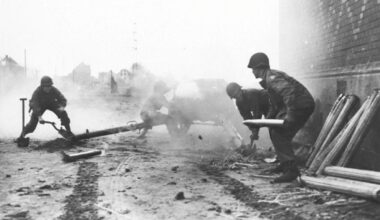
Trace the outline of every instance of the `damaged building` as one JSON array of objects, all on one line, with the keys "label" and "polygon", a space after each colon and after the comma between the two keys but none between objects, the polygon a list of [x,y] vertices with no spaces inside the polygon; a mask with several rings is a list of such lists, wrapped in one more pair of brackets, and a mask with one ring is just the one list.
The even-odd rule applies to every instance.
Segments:
[{"label": "damaged building", "polygon": [[8,82],[11,80],[22,80],[26,78],[26,72],[24,67],[20,65],[11,57],[7,55],[4,56],[4,57],[0,59],[0,93],[4,92],[5,91],[9,88],[10,84]]}]

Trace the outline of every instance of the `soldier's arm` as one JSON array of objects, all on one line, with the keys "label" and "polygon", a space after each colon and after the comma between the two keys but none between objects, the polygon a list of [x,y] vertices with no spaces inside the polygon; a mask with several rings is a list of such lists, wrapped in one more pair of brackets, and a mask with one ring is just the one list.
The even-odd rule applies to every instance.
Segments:
[{"label": "soldier's arm", "polygon": [[38,97],[38,88],[33,92],[32,97],[29,102],[29,106],[32,111],[33,109],[33,112],[39,116],[41,115],[41,109]]},{"label": "soldier's arm", "polygon": [[165,107],[168,108],[170,107],[170,104],[168,100],[167,100],[165,96],[162,96],[160,102],[161,100],[161,104]]},{"label": "soldier's arm", "polygon": [[[240,104],[236,103],[239,111],[244,120],[251,119],[253,119],[254,118],[251,112],[251,109],[250,109],[245,106],[244,107],[244,103]],[[259,139],[258,138],[259,127],[251,125],[248,126],[252,133],[251,138],[253,138],[255,140]]]},{"label": "soldier's arm", "polygon": [[245,105],[244,107],[244,103],[240,104],[236,103],[237,105],[238,111],[239,109],[240,114],[243,118],[245,120],[249,119],[253,119],[253,117],[251,113],[250,109],[248,109]]},{"label": "soldier's arm", "polygon": [[260,90],[252,89],[249,93],[249,103],[250,101],[252,105],[252,109],[250,109],[252,112],[253,119],[261,119],[263,114],[262,110],[261,112],[262,105],[260,101]]},{"label": "soldier's arm", "polygon": [[285,104],[287,113],[285,119],[286,121],[290,122],[294,122],[296,119],[294,114],[295,108],[295,98],[296,100],[295,94],[295,90],[294,85],[292,85],[289,81],[284,78],[280,76],[274,76],[271,80],[270,86],[275,92],[281,96],[284,104]]},{"label": "soldier's arm", "polygon": [[67,100],[64,96],[59,90],[55,88],[55,90],[56,98],[60,106],[65,107],[66,107],[67,103]]}]

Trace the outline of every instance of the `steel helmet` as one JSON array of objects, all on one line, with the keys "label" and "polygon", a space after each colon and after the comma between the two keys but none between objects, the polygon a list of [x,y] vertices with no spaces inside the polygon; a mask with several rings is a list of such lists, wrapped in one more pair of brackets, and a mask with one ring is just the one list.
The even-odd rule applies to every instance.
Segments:
[{"label": "steel helmet", "polygon": [[235,98],[236,94],[240,91],[242,87],[237,83],[236,82],[232,82],[228,84],[226,88],[226,92],[231,99],[234,98]]},{"label": "steel helmet", "polygon": [[51,77],[47,76],[43,76],[41,79],[41,86],[49,86],[53,85],[53,81]]},{"label": "steel helmet", "polygon": [[270,68],[269,61],[269,60],[268,56],[264,53],[259,52],[261,53],[256,53],[252,55],[249,61],[248,68]]}]

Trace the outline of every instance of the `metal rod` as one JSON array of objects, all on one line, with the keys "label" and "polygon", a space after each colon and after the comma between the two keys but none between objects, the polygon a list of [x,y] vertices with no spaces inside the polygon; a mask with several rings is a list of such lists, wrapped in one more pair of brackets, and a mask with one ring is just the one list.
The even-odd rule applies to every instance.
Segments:
[{"label": "metal rod", "polygon": [[22,131],[24,130],[25,124],[25,101],[28,99],[26,98],[20,98],[20,99],[22,103]]},{"label": "metal rod", "polygon": [[25,79],[27,76],[27,56],[26,49],[24,49],[24,67]]}]

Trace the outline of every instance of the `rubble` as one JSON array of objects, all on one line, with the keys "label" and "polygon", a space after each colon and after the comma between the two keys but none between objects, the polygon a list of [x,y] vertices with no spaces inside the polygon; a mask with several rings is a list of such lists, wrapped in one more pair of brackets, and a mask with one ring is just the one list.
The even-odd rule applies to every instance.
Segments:
[{"label": "rubble", "polygon": [[175,166],[171,168],[171,171],[176,172],[178,171],[179,166]]},{"label": "rubble", "polygon": [[185,198],[184,193],[182,192],[180,192],[176,194],[175,199],[176,200],[184,200]]}]

